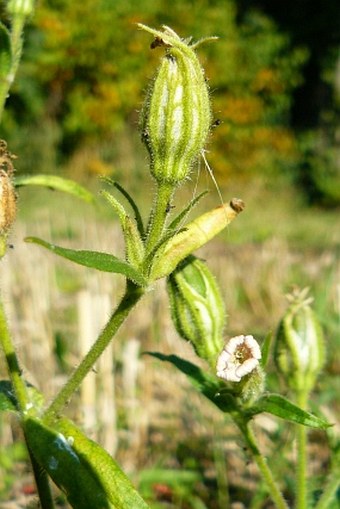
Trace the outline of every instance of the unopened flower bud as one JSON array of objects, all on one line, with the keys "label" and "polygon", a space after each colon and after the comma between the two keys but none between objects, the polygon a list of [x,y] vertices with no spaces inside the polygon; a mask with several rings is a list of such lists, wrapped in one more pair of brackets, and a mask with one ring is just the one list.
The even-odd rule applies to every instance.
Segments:
[{"label": "unopened flower bud", "polygon": [[165,182],[175,185],[185,179],[189,173],[194,162],[203,148],[208,134],[211,122],[211,115],[209,94],[203,71],[198,60],[193,46],[183,40],[170,28],[165,27],[163,32],[157,31],[143,25],[138,26],[154,35],[156,39],[152,47],[163,46],[166,52],[156,76],[150,88],[142,111],[140,124],[142,133],[142,138],[150,154],[151,166],[151,173],[158,182]]},{"label": "unopened flower bud", "polygon": [[310,305],[313,299],[307,298],[308,288],[301,291],[294,291],[291,295],[287,296],[290,304],[279,326],[276,338],[274,356],[277,366],[290,388],[297,391],[308,391],[312,389],[315,383],[316,378],[323,366],[325,360],[323,335],[321,327]]},{"label": "unopened flower bud", "polygon": [[28,16],[32,14],[34,9],[34,0],[10,0],[7,5],[7,10],[13,17],[13,15],[24,16]]},{"label": "unopened flower bud", "polygon": [[214,277],[204,262],[190,255],[169,277],[167,287],[170,300],[172,317],[177,331],[181,337],[191,342],[198,356],[215,364],[217,356],[223,345],[222,333],[225,322],[225,311],[220,291]]}]

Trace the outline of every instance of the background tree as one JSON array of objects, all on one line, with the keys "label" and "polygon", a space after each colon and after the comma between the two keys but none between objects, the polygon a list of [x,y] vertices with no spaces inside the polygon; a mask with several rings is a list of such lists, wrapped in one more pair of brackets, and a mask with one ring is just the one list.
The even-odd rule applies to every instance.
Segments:
[{"label": "background tree", "polygon": [[[201,52],[201,59],[209,61],[207,73],[215,105],[215,115],[219,125],[214,134],[214,157],[210,162],[221,183],[231,175],[245,177],[258,174],[270,176],[286,175],[289,179],[300,182],[310,197],[329,203],[336,201],[335,170],[335,112],[331,110],[331,98],[335,91],[332,79],[337,33],[335,2],[331,1],[322,6],[322,14],[309,2],[299,2],[288,8],[276,2],[274,6],[264,1],[203,0],[199,2],[173,0],[170,10],[166,2],[90,0],[76,2],[41,0],[27,37],[24,63],[16,86],[8,103],[9,108],[5,124],[6,134],[14,150],[21,154],[20,169],[25,172],[54,170],[56,163],[82,159],[82,154],[92,152],[81,171],[95,173],[110,173],[119,162],[122,143],[135,125],[141,101],[140,82],[150,75],[158,51],[146,52],[143,47],[143,36],[132,27],[137,21],[159,26],[164,23],[173,26],[180,34],[191,33],[198,36],[215,34],[220,37],[218,48],[213,43]],[[35,133],[28,149],[21,142],[33,128]]]}]

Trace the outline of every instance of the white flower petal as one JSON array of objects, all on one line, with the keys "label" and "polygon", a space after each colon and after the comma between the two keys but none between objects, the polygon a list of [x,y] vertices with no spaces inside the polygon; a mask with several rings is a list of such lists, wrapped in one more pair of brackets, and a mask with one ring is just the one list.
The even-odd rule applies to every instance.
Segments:
[{"label": "white flower petal", "polygon": [[238,346],[240,346],[244,341],[244,336],[238,336],[231,338],[227,344],[224,348],[228,353],[233,354]]},{"label": "white flower petal", "polygon": [[216,368],[217,376],[227,381],[234,382],[238,382],[245,376],[252,372],[258,365],[261,358],[261,351],[259,345],[252,335],[242,335],[231,338],[225,346],[217,360]]},{"label": "white flower petal", "polygon": [[227,368],[228,362],[229,361],[231,356],[230,355],[226,350],[223,350],[219,356],[217,362],[216,368],[218,372],[222,371]]},{"label": "white flower petal", "polygon": [[257,359],[251,358],[249,359],[248,359],[241,365],[236,368],[236,375],[240,377],[241,378],[253,371],[257,366],[259,363]]},{"label": "white flower petal", "polygon": [[246,336],[245,337],[245,343],[251,351],[252,355],[255,359],[261,359],[261,351],[259,346],[257,342],[252,335],[248,335]]},{"label": "white flower petal", "polygon": [[232,366],[220,372],[217,372],[217,376],[227,381],[235,382],[239,382],[241,379],[241,377],[235,372],[237,371],[236,366]]}]

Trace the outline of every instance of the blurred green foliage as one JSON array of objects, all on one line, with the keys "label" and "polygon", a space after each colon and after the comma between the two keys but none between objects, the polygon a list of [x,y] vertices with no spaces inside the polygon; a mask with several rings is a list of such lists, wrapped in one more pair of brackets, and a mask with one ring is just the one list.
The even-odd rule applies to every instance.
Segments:
[{"label": "blurred green foliage", "polygon": [[[18,478],[18,464],[20,463],[24,464],[24,461],[27,461],[27,450],[22,442],[17,442],[10,445],[1,448],[0,453],[0,501],[2,496],[6,496],[9,490],[13,485],[13,484]],[[0,436],[2,431],[0,428]]]},{"label": "blurred green foliage", "polygon": [[[305,142],[300,142],[290,125],[290,118],[294,89],[303,82],[301,70],[309,57],[308,46],[301,44],[293,46],[287,31],[279,30],[273,19],[259,10],[244,7],[240,17],[239,4],[232,0],[173,0],[170,7],[167,1],[150,2],[146,0],[85,0],[74,2],[63,0],[40,0],[27,32],[24,57],[18,78],[9,98],[4,124],[4,130],[12,151],[20,155],[20,169],[25,172],[54,171],[57,162],[63,162],[86,147],[104,147],[101,154],[89,162],[88,170],[93,173],[109,173],[121,135],[135,128],[145,89],[158,63],[161,49],[150,50],[148,37],[136,29],[135,23],[140,22],[157,27],[166,23],[184,37],[192,35],[195,40],[205,36],[218,35],[220,40],[200,48],[199,52],[211,89],[215,117],[220,125],[214,129],[209,148],[209,161],[221,185],[230,175],[244,177],[260,172],[270,177],[282,172],[298,180],[300,173],[304,175]],[[334,174],[330,185],[327,177],[334,160],[328,161],[327,172],[317,152],[313,161],[313,185],[318,186],[322,180],[321,193],[334,192]]]}]

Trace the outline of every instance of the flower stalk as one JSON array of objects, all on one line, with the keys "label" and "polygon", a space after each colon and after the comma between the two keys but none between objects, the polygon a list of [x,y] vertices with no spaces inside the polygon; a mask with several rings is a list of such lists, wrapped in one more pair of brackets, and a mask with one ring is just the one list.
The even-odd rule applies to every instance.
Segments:
[{"label": "flower stalk", "polygon": [[[297,425],[296,437],[297,441],[297,491],[296,509],[308,509],[307,499],[308,489],[307,482],[308,474],[307,469],[308,461],[307,438],[307,428],[301,425]],[[297,403],[301,409],[306,410],[309,392],[308,390],[306,391],[300,391],[297,395]]]},{"label": "flower stalk", "polygon": [[[315,385],[318,376],[325,362],[325,354],[323,332],[311,305],[313,299],[308,296],[308,288],[301,290],[297,288],[286,297],[290,304],[280,323],[276,338],[274,357],[278,369],[284,380],[294,395],[298,406],[303,410],[307,410],[308,404],[308,398]],[[308,509],[308,492],[307,488],[308,472],[307,428],[297,424],[296,438],[297,442],[297,475],[296,488],[297,496],[296,509]]]},{"label": "flower stalk", "polygon": [[10,0],[7,6],[7,10],[11,18],[11,28],[9,32],[4,26],[0,27],[3,33],[3,38],[7,32],[8,44],[5,45],[8,46],[8,58],[7,58],[9,65],[2,69],[0,69],[0,122],[2,117],[3,112],[10,88],[15,78],[21,58],[23,46],[23,31],[27,18],[33,13],[34,7],[34,0]]},{"label": "flower stalk", "polygon": [[246,423],[241,415],[235,416],[234,414],[233,419],[240,431],[243,437],[252,457],[257,465],[261,475],[267,487],[269,494],[277,509],[290,509],[285,499],[274,478],[265,458],[260,451],[257,445],[255,436],[248,423]]},{"label": "flower stalk", "polygon": [[28,396],[25,384],[21,374],[21,370],[8,327],[4,308],[2,303],[0,300],[0,340],[3,351],[5,355],[9,376],[11,380],[15,394],[19,411],[22,415],[24,413],[29,402]]},{"label": "flower stalk", "polygon": [[[9,330],[2,302],[0,300],[0,341],[5,357],[9,376],[12,383],[14,395],[15,396],[19,414],[24,417],[31,405],[30,404],[25,382],[22,377],[22,373]],[[29,454],[37,487],[37,488],[42,509],[54,509],[54,504],[48,479],[47,474],[41,470],[41,468],[37,463],[32,452],[28,447]]]},{"label": "flower stalk", "polygon": [[108,345],[116,333],[131,311],[144,294],[144,290],[140,287],[129,281],[128,280],[125,293],[120,302],[102,331],[93,345],[87,354],[73,373],[47,409],[44,413],[44,419],[46,424],[53,423],[54,419],[59,415],[62,409],[67,403],[74,393],[78,388],[83,380],[93,367],[95,363]]},{"label": "flower stalk", "polygon": [[[173,186],[163,182],[157,184],[157,188],[153,210],[151,212],[149,225],[146,242],[146,255],[145,260],[148,261],[148,255],[154,250],[162,236],[166,227],[167,220],[171,206],[171,200],[174,193],[174,188]],[[143,269],[148,271],[148,266]]]},{"label": "flower stalk", "polygon": [[340,485],[340,462],[338,461],[334,467],[335,467],[333,471],[330,475],[324,487],[323,493],[320,498],[315,507],[315,509],[328,509],[333,499],[336,492]]}]

